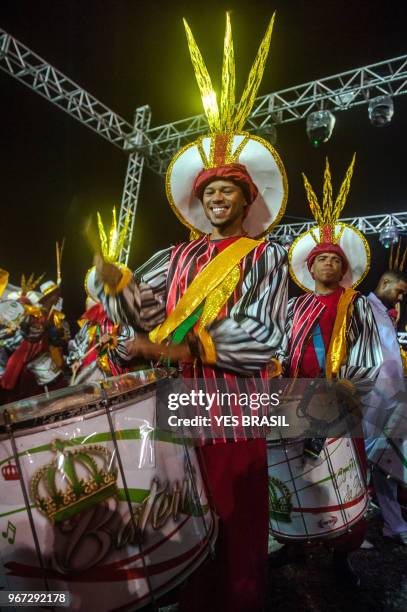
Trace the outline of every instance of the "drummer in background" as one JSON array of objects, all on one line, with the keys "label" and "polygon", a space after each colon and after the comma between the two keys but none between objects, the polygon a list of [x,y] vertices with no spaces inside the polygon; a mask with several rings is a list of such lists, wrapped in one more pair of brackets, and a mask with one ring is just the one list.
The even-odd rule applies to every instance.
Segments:
[{"label": "drummer in background", "polygon": [[40,286],[40,296],[36,304],[28,303],[23,304],[25,311],[17,333],[21,337],[21,341],[10,356],[0,381],[0,385],[7,393],[7,401],[14,401],[66,386],[63,374],[63,353],[70,335],[69,328],[61,309],[62,303],[60,286],[52,281],[47,281]]},{"label": "drummer in background", "polygon": [[[40,275],[37,279],[33,273],[27,277],[23,274],[21,277],[20,288],[13,287],[10,291],[7,286],[8,274],[7,275],[6,286],[2,287],[0,310],[1,308],[0,319],[0,381],[5,371],[9,358],[24,340],[23,334],[21,330],[21,326],[26,314],[25,307],[38,304],[40,294],[34,290],[41,281],[44,275]],[[2,388],[0,383],[0,404],[12,401],[13,397],[11,393]]]},{"label": "drummer in background", "polygon": [[[308,200],[318,225],[296,239],[290,250],[290,272],[293,279],[306,293],[289,301],[284,351],[281,357],[286,375],[291,378],[318,378],[337,379],[343,390],[352,392],[352,382],[376,379],[382,360],[380,342],[370,305],[366,298],[353,289],[366,275],[370,258],[369,248],[363,236],[352,227],[338,221],[349,191],[355,158],[353,158],[335,202],[332,198],[332,188],[328,159],[326,163],[323,203],[321,207],[307,178],[303,175]],[[334,568],[336,575],[352,585],[358,586],[360,582],[348,559],[348,553],[359,548],[364,539],[365,523],[363,519],[352,528],[352,532],[329,540],[329,544],[334,550]],[[366,458],[363,439],[356,439],[356,443],[362,468],[366,475]],[[307,456],[317,455],[323,448],[313,448],[313,443],[321,441],[310,439],[303,449]],[[336,330],[336,352],[331,350],[334,330]],[[290,547],[292,552],[299,554],[302,549]],[[318,486],[313,489],[318,495]],[[286,551],[287,559],[289,554],[289,546]]]},{"label": "drummer in background", "polygon": [[[112,321],[130,324],[149,332],[150,336],[130,342],[129,350],[133,355],[153,359],[163,357],[179,363],[183,376],[204,382],[216,392],[218,379],[228,384],[228,390],[255,388],[256,378],[266,374],[266,366],[282,341],[287,301],[287,260],[285,250],[278,244],[252,238],[264,234],[281,216],[285,207],[287,192],[286,176],[282,163],[272,146],[260,138],[236,136],[249,113],[262,75],[270,41],[271,22],[259,51],[264,60],[254,63],[250,80],[253,89],[245,93],[246,105],[239,105],[240,116],[235,116],[234,89],[221,92],[225,104],[219,113],[214,92],[201,91],[211,133],[179,152],[170,165],[167,177],[167,196],[178,217],[192,232],[191,240],[159,252],[133,274],[106,263],[100,255],[96,257],[98,276],[101,282],[99,296]],[[268,519],[268,484],[265,439],[248,439],[252,434],[235,428],[232,439],[226,438],[221,426],[203,441],[199,453],[213,506],[221,521],[215,559],[199,569],[181,592],[181,611],[261,612],[265,605],[267,569]],[[203,67],[195,64],[200,53],[186,24],[189,46],[196,71],[200,74]],[[231,71],[233,59],[230,35],[224,60]],[[226,407],[228,415],[239,406]],[[224,87],[235,85],[232,78]],[[191,406],[191,416],[197,409]]]},{"label": "drummer in background", "polygon": [[[374,468],[376,452],[381,446],[383,428],[391,415],[398,405],[397,400],[393,399],[397,394],[405,389],[404,378],[407,374],[407,365],[405,355],[400,347],[397,336],[397,321],[393,317],[394,313],[399,316],[400,306],[407,294],[407,278],[403,272],[407,254],[407,246],[401,259],[400,256],[400,243],[399,241],[396,256],[393,260],[393,245],[390,257],[390,269],[382,275],[375,290],[367,296],[378,328],[384,361],[379,373],[374,389],[364,399],[364,403],[367,407],[364,421],[368,458],[373,460],[372,476],[376,498],[381,510],[384,522],[383,535],[407,546],[407,523],[403,518],[397,494],[398,486],[397,481],[389,477],[379,468]],[[395,453],[390,446],[387,452]],[[404,407],[401,412],[405,413]]]},{"label": "drummer in background", "polygon": [[[94,266],[88,270],[85,279],[85,290],[87,295],[85,312],[78,321],[79,330],[73,339],[69,342],[66,363],[72,369],[71,385],[85,382],[100,381],[106,377],[115,376],[131,371],[126,343],[135,336],[136,332],[131,326],[123,324],[113,324],[97,297],[95,270]],[[129,222],[127,218],[120,233],[117,229],[116,212],[114,207],[112,223],[108,233],[103,227],[99,212],[98,217],[99,235],[102,255],[106,261],[118,264],[120,253],[127,234]]]}]

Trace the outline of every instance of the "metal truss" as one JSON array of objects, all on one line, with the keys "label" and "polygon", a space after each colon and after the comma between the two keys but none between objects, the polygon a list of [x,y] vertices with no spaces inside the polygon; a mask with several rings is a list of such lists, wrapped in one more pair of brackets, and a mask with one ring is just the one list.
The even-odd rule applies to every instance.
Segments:
[{"label": "metal truss", "polygon": [[[318,110],[344,111],[356,106],[366,104],[373,98],[383,95],[397,96],[407,93],[407,55],[406,55],[342,73],[283,90],[257,98],[245,129],[262,134],[267,132],[267,127],[280,124],[304,119],[312,112]],[[149,150],[149,167],[163,175],[172,156],[179,148],[207,131],[207,124],[203,114],[148,130]]]},{"label": "metal truss", "polygon": [[[0,68],[58,106],[120,148],[127,150],[137,149],[145,157],[148,167],[159,174],[164,174],[170,160],[176,150],[207,131],[207,124],[204,114],[149,129],[144,133],[142,144],[133,126],[100,102],[67,77],[10,35],[0,28]],[[247,124],[248,131],[266,132],[268,126],[305,119],[309,113],[322,108],[334,111],[343,111],[359,105],[366,104],[374,97],[382,95],[396,96],[407,93],[407,55],[399,57],[299,85],[257,98]]]},{"label": "metal truss", "polygon": [[[137,149],[129,155],[127,171],[121,204],[119,219],[119,231],[123,228],[128,214],[129,216],[129,227],[123,247],[120,253],[119,260],[127,265],[132,241],[134,237],[134,225],[137,206],[144,163],[145,158]],[[134,126],[134,133],[138,135],[138,140],[137,144],[142,144],[142,135],[148,130],[151,118],[151,110],[149,106],[143,106],[136,110]]]},{"label": "metal truss", "polygon": [[[163,176],[174,153],[181,147],[208,131],[205,115],[199,115],[153,128],[149,127],[151,115],[149,107],[142,107],[137,110],[134,126],[112,111],[67,77],[6,32],[0,28],[0,69],[17,79],[119,148],[129,153],[128,167],[119,219],[119,227],[123,227],[124,220],[130,209],[130,231],[121,255],[121,261],[128,261],[141,178],[144,162],[151,170]],[[246,129],[265,135],[270,126],[304,119],[310,112],[323,108],[335,111],[343,111],[368,102],[374,97],[382,95],[396,96],[407,93],[407,55],[406,55],[286,89],[257,98]],[[354,218],[343,220],[368,233],[377,233],[384,227],[392,223],[399,229],[406,230],[407,214],[396,214]],[[275,239],[286,233],[297,236],[314,224],[310,222],[277,226],[271,235]]]},{"label": "metal truss", "polygon": [[[393,226],[400,232],[407,232],[407,212],[402,213],[393,213],[369,216],[351,217],[339,220],[355,227],[365,234],[377,234],[385,228]],[[284,236],[288,236],[296,237],[305,232],[315,225],[315,220],[311,220],[292,224],[285,224],[277,225],[269,235],[269,239],[280,240]]]},{"label": "metal truss", "polygon": [[43,59],[0,28],[0,68],[51,102],[119,148],[133,147],[135,143],[133,126],[100,102],[63,74],[51,66]]}]

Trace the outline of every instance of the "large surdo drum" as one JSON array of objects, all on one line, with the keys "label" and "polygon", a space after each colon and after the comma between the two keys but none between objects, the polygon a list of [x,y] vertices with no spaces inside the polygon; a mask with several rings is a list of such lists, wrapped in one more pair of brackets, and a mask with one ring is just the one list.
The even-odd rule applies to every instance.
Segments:
[{"label": "large surdo drum", "polygon": [[205,559],[216,537],[216,525],[208,504],[195,451],[170,433],[155,428],[157,387],[170,376],[167,371],[147,370],[110,379],[101,385],[91,384],[65,389],[0,408],[0,539],[1,587],[6,590],[69,591],[72,595],[71,610],[134,610],[142,607],[179,584]]}]

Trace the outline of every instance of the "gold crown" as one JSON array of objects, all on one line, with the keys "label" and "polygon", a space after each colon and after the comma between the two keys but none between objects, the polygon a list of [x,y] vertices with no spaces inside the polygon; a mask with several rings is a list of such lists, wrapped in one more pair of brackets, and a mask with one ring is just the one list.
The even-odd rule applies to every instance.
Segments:
[{"label": "gold crown", "polygon": [[273,477],[269,477],[269,512],[270,518],[281,522],[290,523],[291,519],[290,515],[292,510],[291,495],[287,486],[280,480]]},{"label": "gold crown", "polygon": [[65,448],[67,443],[56,438],[51,444],[51,449],[56,455],[55,459],[35,472],[31,481],[31,493],[39,510],[52,521],[57,523],[65,520],[117,493],[116,483],[117,479],[117,471],[110,469],[112,455],[108,449],[100,445],[80,446],[72,450]]}]

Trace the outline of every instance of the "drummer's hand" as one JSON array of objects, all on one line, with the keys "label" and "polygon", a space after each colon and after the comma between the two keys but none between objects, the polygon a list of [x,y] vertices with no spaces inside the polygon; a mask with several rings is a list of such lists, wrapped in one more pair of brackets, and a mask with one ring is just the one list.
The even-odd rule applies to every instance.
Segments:
[{"label": "drummer's hand", "polygon": [[339,391],[347,395],[353,396],[357,394],[357,389],[356,387],[350,380],[346,379],[341,379],[336,381],[336,386]]},{"label": "drummer's hand", "polygon": [[126,343],[126,348],[128,353],[131,358],[138,357],[143,357],[147,359],[153,359],[168,358],[173,361],[187,361],[191,359],[191,353],[189,347],[186,343],[182,343],[175,345],[156,344],[151,342],[147,336],[138,336],[138,337]]},{"label": "drummer's hand", "polygon": [[107,284],[111,289],[115,289],[121,280],[122,274],[121,270],[115,265],[104,260],[104,259],[100,253],[96,253],[94,257],[94,261],[96,268],[96,274],[98,279],[105,284]]},{"label": "drummer's hand", "polygon": [[111,334],[106,332],[101,337],[99,341],[100,345],[104,346],[102,345],[109,343],[112,337]]}]

